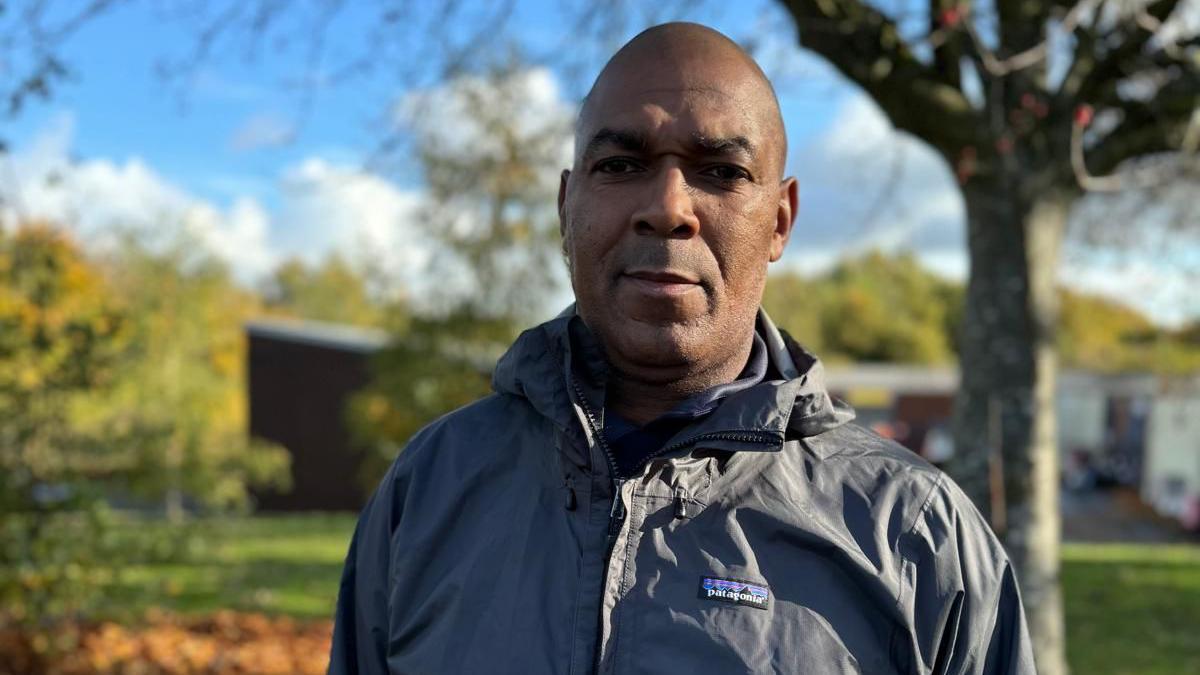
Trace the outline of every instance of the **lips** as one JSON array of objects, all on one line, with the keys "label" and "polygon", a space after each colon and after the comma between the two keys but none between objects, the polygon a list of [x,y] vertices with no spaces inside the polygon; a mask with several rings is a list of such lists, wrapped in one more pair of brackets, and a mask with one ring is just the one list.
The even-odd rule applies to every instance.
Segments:
[{"label": "lips", "polygon": [[643,295],[662,299],[679,297],[700,289],[699,279],[691,275],[673,270],[658,270],[636,269],[623,273],[623,278]]},{"label": "lips", "polygon": [[636,279],[653,283],[666,284],[687,284],[694,285],[699,283],[698,279],[686,274],[670,270],[663,271],[649,270],[634,270],[625,273],[625,275]]}]

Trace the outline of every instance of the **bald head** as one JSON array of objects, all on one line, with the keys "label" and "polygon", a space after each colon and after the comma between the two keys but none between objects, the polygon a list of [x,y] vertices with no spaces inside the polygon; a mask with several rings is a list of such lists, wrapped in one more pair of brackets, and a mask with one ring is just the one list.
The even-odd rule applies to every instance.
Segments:
[{"label": "bald head", "polygon": [[606,127],[606,113],[615,103],[622,104],[637,96],[656,93],[688,92],[711,99],[715,104],[735,108],[759,133],[761,147],[755,148],[769,157],[777,177],[782,177],[786,158],[786,135],[777,98],[772,85],[754,59],[733,41],[718,31],[698,24],[678,22],[654,26],[637,35],[617,51],[601,71],[583,102],[576,127],[576,166],[592,141],[594,133]]}]

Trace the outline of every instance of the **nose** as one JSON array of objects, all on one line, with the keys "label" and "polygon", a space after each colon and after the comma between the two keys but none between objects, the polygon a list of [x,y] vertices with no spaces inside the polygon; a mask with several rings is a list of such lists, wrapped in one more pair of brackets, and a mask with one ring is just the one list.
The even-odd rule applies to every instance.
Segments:
[{"label": "nose", "polygon": [[666,166],[661,169],[652,181],[648,182],[644,195],[643,202],[631,215],[631,223],[636,234],[648,236],[654,235],[666,238],[685,239],[695,236],[699,231],[699,221],[695,214],[692,196],[683,171],[677,166]]}]

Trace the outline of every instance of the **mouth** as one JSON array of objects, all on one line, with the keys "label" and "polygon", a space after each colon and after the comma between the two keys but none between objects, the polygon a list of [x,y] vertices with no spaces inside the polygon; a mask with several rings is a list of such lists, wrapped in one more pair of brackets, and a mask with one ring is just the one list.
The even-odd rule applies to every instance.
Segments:
[{"label": "mouth", "polygon": [[644,293],[654,296],[663,297],[672,297],[682,295],[700,289],[700,281],[697,277],[681,272],[673,270],[636,269],[625,272],[622,276]]},{"label": "mouth", "polygon": [[624,273],[624,275],[632,278],[654,283],[667,284],[690,284],[695,285],[699,283],[699,279],[691,275],[673,270],[663,270],[635,269]]}]

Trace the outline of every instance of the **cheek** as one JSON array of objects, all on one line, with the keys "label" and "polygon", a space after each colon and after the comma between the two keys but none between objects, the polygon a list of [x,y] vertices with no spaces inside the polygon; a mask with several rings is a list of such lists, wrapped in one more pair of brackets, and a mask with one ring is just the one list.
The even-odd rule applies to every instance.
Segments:
[{"label": "cheek", "polygon": [[745,218],[732,221],[726,226],[713,231],[709,244],[720,266],[723,280],[728,292],[733,293],[740,289],[753,289],[762,283],[771,254],[773,224],[761,225],[762,219]]},{"label": "cheek", "polygon": [[605,210],[603,206],[589,203],[581,203],[575,205],[567,220],[566,243],[575,282],[593,282],[608,259],[610,252],[620,236],[620,230],[611,225],[613,218]]}]

